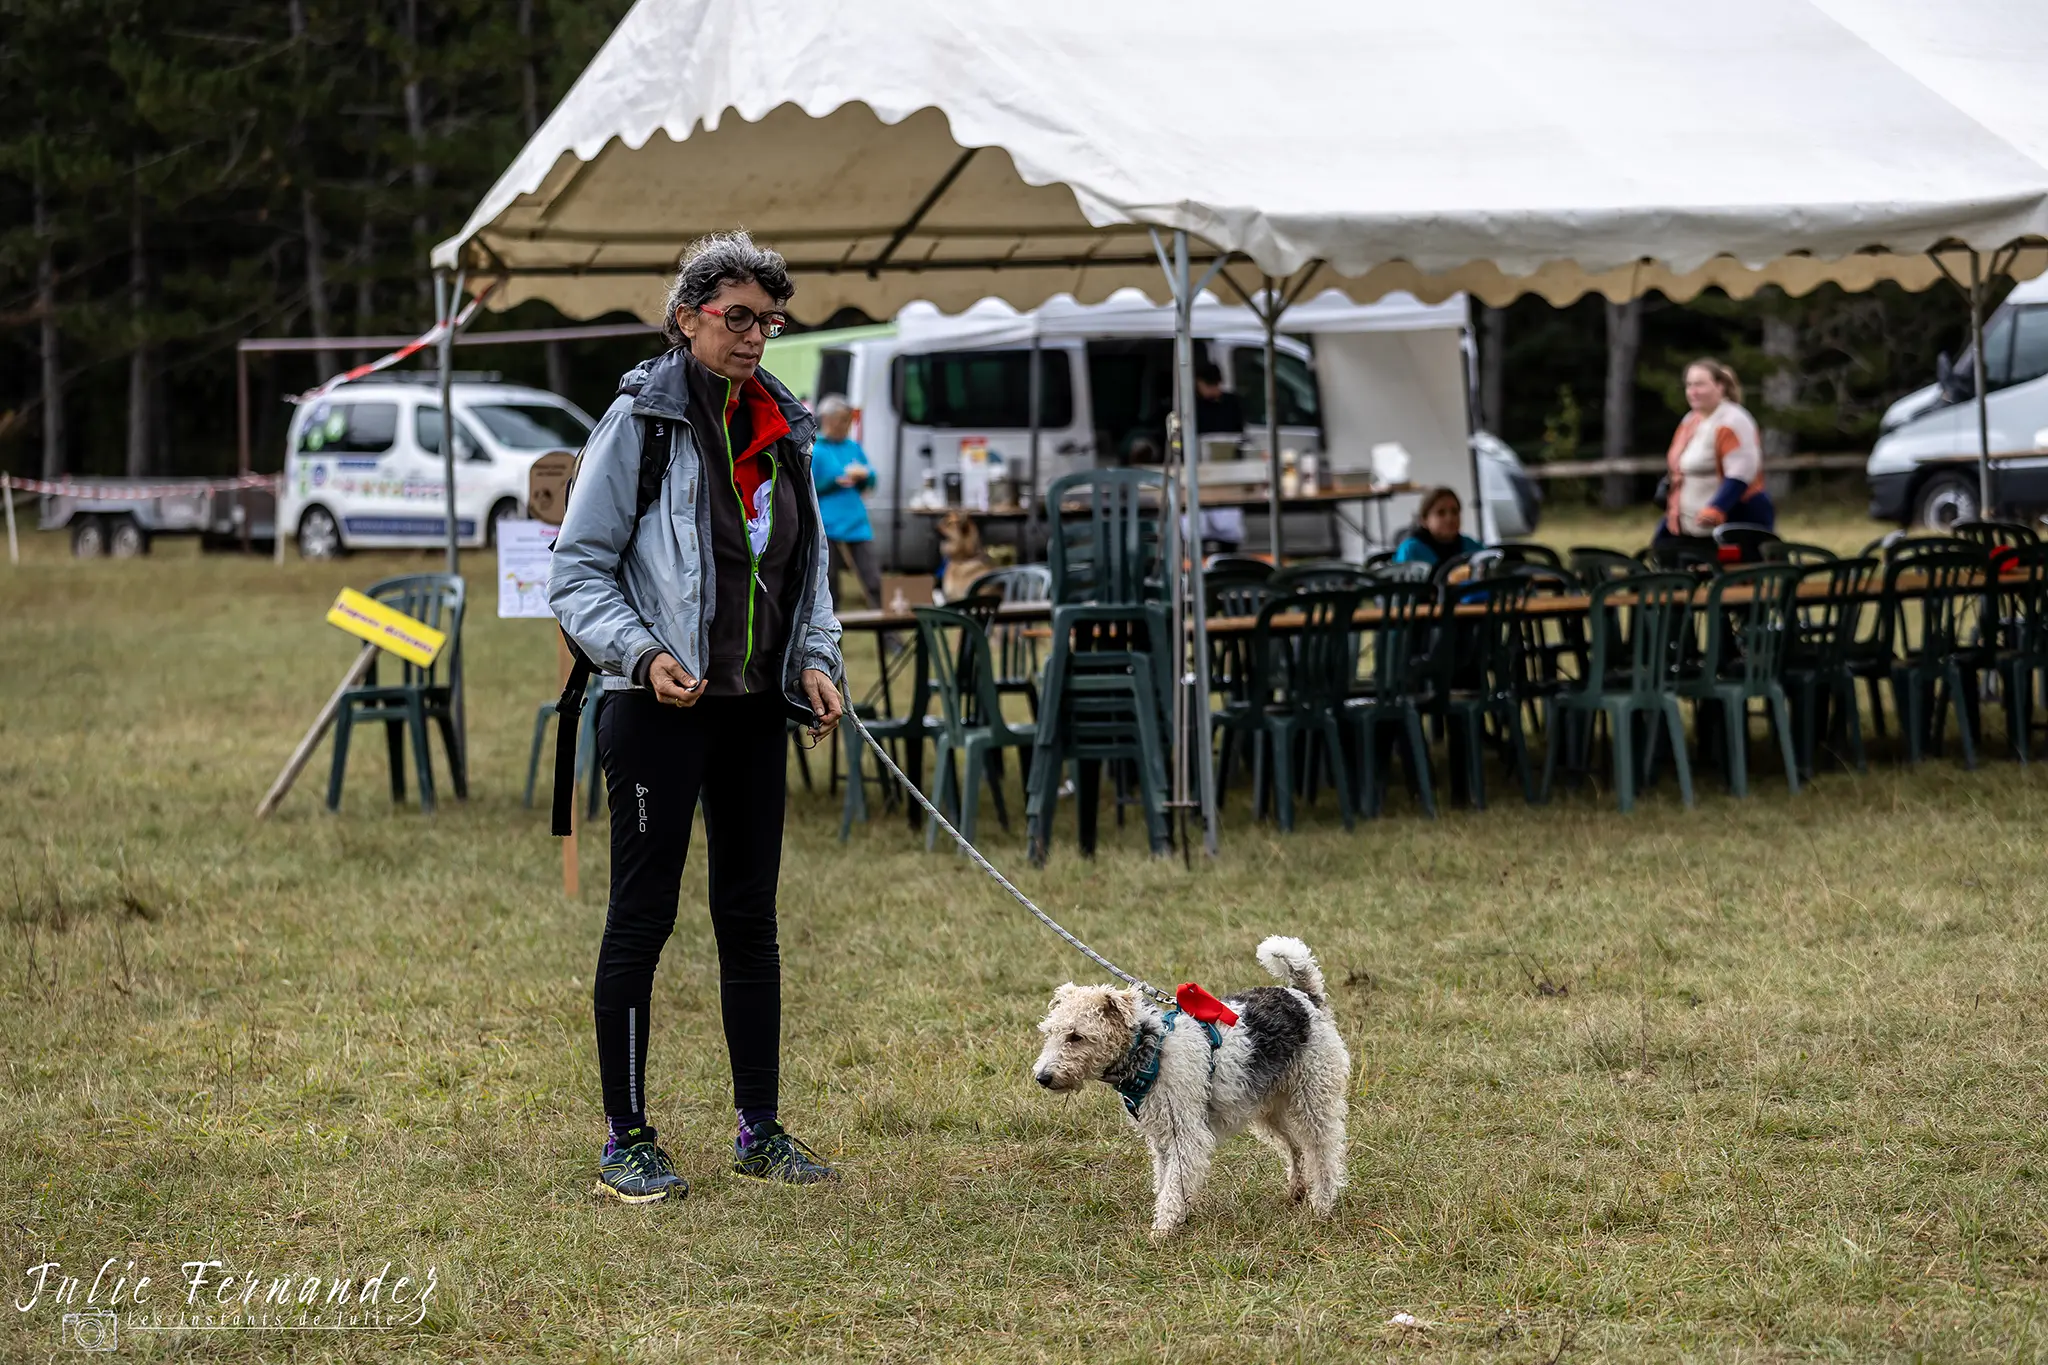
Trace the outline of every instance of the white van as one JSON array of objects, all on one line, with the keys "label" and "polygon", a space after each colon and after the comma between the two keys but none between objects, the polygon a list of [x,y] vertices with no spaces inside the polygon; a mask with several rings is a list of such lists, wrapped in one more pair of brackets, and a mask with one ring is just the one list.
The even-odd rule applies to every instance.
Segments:
[{"label": "white van", "polygon": [[[1867,466],[1872,518],[1938,529],[1981,516],[1978,463],[1979,431],[1973,384],[1974,359],[1967,349],[1962,359],[1945,368],[1939,381],[1898,400],[1886,413]],[[1984,324],[1989,450],[1998,459],[1993,475],[1999,504],[2032,512],[2048,509],[2048,275],[2018,284]]]},{"label": "white van", "polygon": [[[1062,297],[1026,314],[989,300],[954,317],[914,304],[887,326],[796,336],[772,343],[763,364],[807,400],[844,393],[858,413],[856,431],[878,480],[867,504],[884,562],[906,571],[930,567],[938,559],[933,520],[907,509],[927,487],[943,500],[966,446],[983,446],[1019,486],[1030,484],[1032,355],[1040,357],[1036,490],[1067,474],[1127,463],[1162,446],[1174,379],[1172,312],[1128,290],[1101,304],[1083,305]],[[1412,453],[1414,482],[1451,484],[1468,493],[1474,459],[1481,465],[1489,533],[1523,535],[1534,528],[1533,490],[1510,451],[1490,439],[1469,446],[1462,349],[1464,300],[1429,307],[1402,296],[1364,307],[1327,294],[1291,310],[1282,325],[1317,336],[1316,351],[1289,335],[1277,339],[1275,372],[1282,446],[1346,472],[1365,468],[1372,443],[1397,440]],[[1263,336],[1248,310],[1204,301],[1196,310],[1197,360],[1215,364],[1244,411],[1243,442],[1204,440],[1203,478],[1210,483],[1261,483],[1267,472]],[[1333,526],[1328,513],[1288,513],[1285,536],[1290,554],[1357,553],[1364,542],[1397,532],[1409,508],[1381,507],[1366,527]],[[1249,548],[1266,543],[1262,510],[1248,512]]]},{"label": "white van", "polygon": [[[278,503],[279,525],[295,535],[302,557],[323,560],[359,548],[424,548],[446,544],[446,500],[438,376],[427,371],[361,379],[298,407],[288,429],[288,451]],[[456,444],[456,510],[458,537],[465,546],[488,547],[496,521],[522,514],[531,463],[546,452],[580,450],[594,423],[576,404],[545,390],[463,376],[452,383],[451,394],[458,416]]]}]

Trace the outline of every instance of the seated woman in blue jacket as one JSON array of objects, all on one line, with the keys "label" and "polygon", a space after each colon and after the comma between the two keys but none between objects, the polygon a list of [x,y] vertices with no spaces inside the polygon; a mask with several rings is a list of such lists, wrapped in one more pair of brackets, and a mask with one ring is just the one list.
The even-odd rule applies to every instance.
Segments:
[{"label": "seated woman in blue jacket", "polygon": [[1434,566],[1446,560],[1482,549],[1481,542],[1461,533],[1462,507],[1458,493],[1449,487],[1438,487],[1426,493],[1419,504],[1415,520],[1398,545],[1395,557],[1395,563],[1422,563]]}]

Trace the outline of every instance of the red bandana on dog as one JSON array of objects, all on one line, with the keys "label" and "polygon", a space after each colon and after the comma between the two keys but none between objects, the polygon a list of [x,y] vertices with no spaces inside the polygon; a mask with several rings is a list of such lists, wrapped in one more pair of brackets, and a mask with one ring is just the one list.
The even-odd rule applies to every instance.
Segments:
[{"label": "red bandana on dog", "polygon": [[1238,1022],[1238,1015],[1200,986],[1192,982],[1180,984],[1176,992],[1176,1002],[1186,1015],[1202,1023],[1219,1023],[1225,1026],[1235,1026]]}]

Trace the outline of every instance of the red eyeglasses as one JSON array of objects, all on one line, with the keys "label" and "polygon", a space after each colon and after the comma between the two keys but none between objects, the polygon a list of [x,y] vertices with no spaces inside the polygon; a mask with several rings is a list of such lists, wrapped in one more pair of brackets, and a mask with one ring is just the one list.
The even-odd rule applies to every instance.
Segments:
[{"label": "red eyeglasses", "polygon": [[788,324],[787,315],[778,312],[758,313],[742,304],[721,308],[704,305],[697,309],[701,313],[722,319],[728,331],[737,334],[743,334],[759,323],[764,337],[770,339],[777,338]]}]

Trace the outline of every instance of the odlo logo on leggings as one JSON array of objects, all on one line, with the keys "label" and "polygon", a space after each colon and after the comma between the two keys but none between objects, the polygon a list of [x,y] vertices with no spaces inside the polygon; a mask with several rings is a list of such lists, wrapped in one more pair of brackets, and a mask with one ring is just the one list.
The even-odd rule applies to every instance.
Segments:
[{"label": "odlo logo on leggings", "polygon": [[643,784],[636,783],[635,787],[637,802],[638,822],[637,827],[639,832],[643,833],[647,832],[647,803],[646,799],[649,789]]}]

